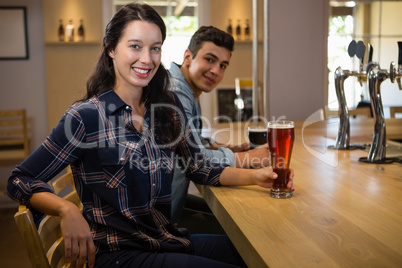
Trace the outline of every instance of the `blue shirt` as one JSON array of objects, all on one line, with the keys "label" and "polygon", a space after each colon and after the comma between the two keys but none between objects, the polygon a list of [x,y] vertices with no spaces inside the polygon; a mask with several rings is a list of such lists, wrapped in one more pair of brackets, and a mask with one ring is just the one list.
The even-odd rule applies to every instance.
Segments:
[{"label": "blue shirt", "polygon": [[202,117],[200,104],[198,99],[195,98],[193,91],[188,84],[183,74],[180,69],[180,66],[175,63],[172,63],[169,70],[172,78],[172,83],[171,90],[175,92],[183,106],[187,119],[190,123],[190,126],[195,130],[194,133],[195,139],[199,148],[206,158],[216,162],[223,162],[228,164],[233,167],[235,163],[235,155],[230,149],[222,147],[217,150],[212,150],[205,148],[202,142],[201,131],[202,124],[200,120]]},{"label": "blue shirt", "polygon": [[[29,198],[36,192],[53,192],[47,183],[70,163],[73,173],[75,186],[84,208],[84,215],[89,224],[98,252],[119,250],[128,248],[162,252],[192,252],[192,245],[170,220],[172,171],[174,167],[175,152],[188,176],[197,183],[215,185],[219,185],[219,175],[225,166],[208,163],[198,149],[190,145],[194,138],[187,127],[174,150],[164,147],[162,142],[153,133],[151,111],[146,110],[144,118],[142,132],[138,132],[133,125],[132,108],[122,101],[112,89],[85,102],[76,103],[68,109],[62,119],[42,145],[36,150],[21,164],[14,169],[7,185],[8,195],[21,203],[29,206]],[[176,111],[175,119],[186,122],[181,113]]]},{"label": "blue shirt", "polygon": [[[234,167],[235,158],[234,154],[230,149],[221,147],[217,150],[210,150],[205,147],[201,135],[202,122],[201,119],[201,109],[199,99],[196,99],[193,91],[188,84],[178,64],[172,63],[169,71],[171,75],[171,90],[174,91],[182,104],[188,121],[193,133],[197,147],[198,147],[206,158],[215,163],[223,163]],[[189,184],[189,180],[184,172],[180,169],[178,165],[175,165],[172,187],[172,212],[171,217],[174,222],[180,222],[182,215],[182,211],[187,195]]]}]

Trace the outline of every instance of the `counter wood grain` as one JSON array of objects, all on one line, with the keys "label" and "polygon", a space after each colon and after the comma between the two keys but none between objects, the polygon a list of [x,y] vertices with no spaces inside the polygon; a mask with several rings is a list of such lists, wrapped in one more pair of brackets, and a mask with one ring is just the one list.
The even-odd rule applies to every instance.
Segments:
[{"label": "counter wood grain", "polygon": [[[295,195],[289,199],[280,200],[269,197],[269,190],[257,186],[237,187],[225,187],[197,186],[213,212],[249,267],[401,267],[402,259],[402,165],[397,163],[383,165],[360,163],[357,158],[367,156],[367,152],[360,150],[343,151],[339,150],[328,150],[327,146],[334,143],[338,124],[330,121],[323,121],[314,123],[296,122],[296,137],[290,166],[295,170]],[[245,141],[244,125],[217,124],[208,130],[219,142],[231,141]],[[351,133],[352,141],[371,140],[373,126],[369,120],[351,120]],[[387,122],[387,133],[392,133],[397,139],[402,139],[402,119],[394,119]]]}]

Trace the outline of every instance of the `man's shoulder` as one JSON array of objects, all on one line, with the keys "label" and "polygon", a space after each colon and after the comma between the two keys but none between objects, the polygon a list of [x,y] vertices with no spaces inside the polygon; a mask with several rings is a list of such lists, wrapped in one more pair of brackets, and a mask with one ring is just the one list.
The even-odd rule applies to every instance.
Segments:
[{"label": "man's shoulder", "polygon": [[180,68],[180,65],[176,64],[177,63],[172,62],[170,68],[169,67],[169,72],[173,82],[176,83],[186,83],[185,78]]},{"label": "man's shoulder", "polygon": [[179,78],[183,75],[180,69],[181,65],[178,64],[174,62],[172,62],[169,69],[168,70],[171,75],[171,77],[175,79]]},{"label": "man's shoulder", "polygon": [[185,94],[185,95],[192,94],[192,91],[187,82],[181,70],[180,69],[180,65],[177,64],[173,62],[170,67],[169,71],[172,79],[171,80],[171,84],[170,89],[178,94],[178,95]]}]

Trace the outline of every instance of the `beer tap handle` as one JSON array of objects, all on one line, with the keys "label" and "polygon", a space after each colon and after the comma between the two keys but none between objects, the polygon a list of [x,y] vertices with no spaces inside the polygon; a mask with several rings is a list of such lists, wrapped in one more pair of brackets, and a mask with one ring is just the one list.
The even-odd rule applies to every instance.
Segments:
[{"label": "beer tap handle", "polygon": [[373,52],[373,47],[369,42],[368,44],[368,63],[372,62]]},{"label": "beer tap handle", "polygon": [[396,79],[399,89],[402,90],[401,75],[402,77],[402,42],[398,42],[398,67],[396,67],[396,64],[392,61],[390,65],[390,79],[392,83],[394,83]]},{"label": "beer tap handle", "polygon": [[[363,42],[361,41],[359,41],[356,46],[356,53],[357,59],[358,57],[360,61],[359,66],[359,71],[362,72],[363,70],[363,63],[365,50],[365,46]],[[362,86],[362,76],[360,75],[358,75],[358,80],[360,85]]]},{"label": "beer tap handle", "polygon": [[398,46],[398,72],[397,81],[399,89],[402,90],[401,75],[402,77],[402,41],[399,41],[397,42]]},{"label": "beer tap handle", "polygon": [[369,71],[374,64],[375,66],[375,62],[373,62],[373,51],[374,51],[373,47],[369,42],[368,47],[368,63],[366,67],[366,73],[367,75]]},{"label": "beer tap handle", "polygon": [[351,58],[353,58],[355,56],[356,52],[356,41],[354,40],[352,40],[349,45],[348,48],[348,53]]},{"label": "beer tap handle", "polygon": [[356,46],[356,55],[358,59],[359,57],[360,61],[360,65],[363,65],[364,59],[364,55],[366,47],[365,46],[363,42],[361,41],[359,41]]}]

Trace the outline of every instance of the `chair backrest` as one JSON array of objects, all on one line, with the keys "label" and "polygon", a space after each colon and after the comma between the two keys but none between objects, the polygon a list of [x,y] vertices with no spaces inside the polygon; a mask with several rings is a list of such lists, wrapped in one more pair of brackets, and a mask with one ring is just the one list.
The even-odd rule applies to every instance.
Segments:
[{"label": "chair backrest", "polygon": [[18,160],[25,159],[29,154],[29,143],[27,131],[27,125],[26,112],[24,108],[19,110],[4,110],[0,111],[0,160]]},{"label": "chair backrest", "polygon": [[359,107],[355,109],[351,109],[348,111],[350,116],[364,116],[369,118],[372,117],[371,108],[369,107]]},{"label": "chair backrest", "polygon": [[[371,108],[369,107],[359,107],[355,109],[348,109],[349,118],[350,117],[363,116],[368,117],[372,117],[371,110]],[[338,117],[338,110],[331,110],[327,107],[324,109],[323,110],[325,119],[336,117]]]},{"label": "chair backrest", "polygon": [[70,166],[69,166],[65,168],[66,173],[57,178],[50,181],[50,185],[51,185],[55,194],[60,195],[63,191],[65,189],[68,187],[69,187],[73,188],[68,190],[72,191],[70,190],[75,190],[73,177],[72,175],[72,171]]},{"label": "chair backrest", "polygon": [[57,178],[50,181],[49,183],[52,187],[55,194],[75,204],[79,207],[80,210],[82,210],[82,204],[80,199],[77,193],[74,185],[74,181],[72,173],[70,166],[69,165],[66,169],[66,173]]},{"label": "chair backrest", "polygon": [[60,267],[66,267],[70,266],[64,261],[64,243],[60,228],[60,221],[59,217],[53,216],[47,216],[42,220],[38,229],[36,227],[30,210],[21,205],[18,212],[14,215],[14,219],[27,249],[27,251],[32,267],[37,268]]},{"label": "chair backrest", "polygon": [[391,118],[395,118],[395,115],[398,113],[402,113],[402,106],[391,106],[390,109],[390,116]]}]

